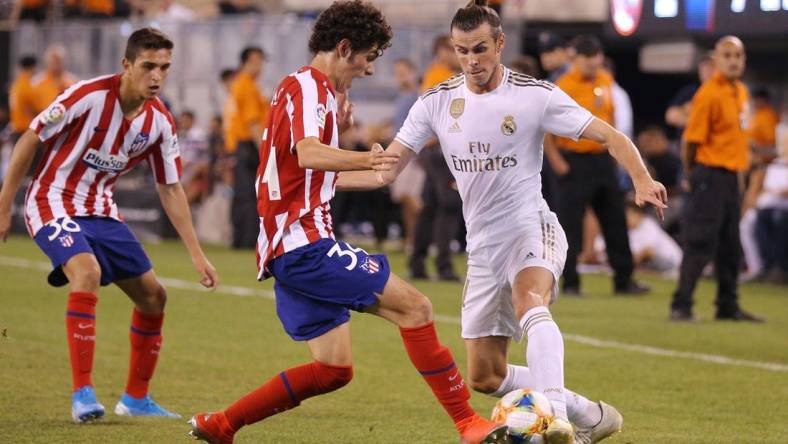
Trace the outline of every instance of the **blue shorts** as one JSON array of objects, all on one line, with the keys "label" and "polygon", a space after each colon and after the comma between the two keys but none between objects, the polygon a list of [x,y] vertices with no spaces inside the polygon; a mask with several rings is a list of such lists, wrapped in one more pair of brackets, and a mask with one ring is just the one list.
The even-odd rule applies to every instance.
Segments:
[{"label": "blue shorts", "polygon": [[389,263],[384,255],[368,255],[363,249],[355,248],[344,242],[327,239],[323,239],[296,249],[274,259],[267,266],[274,277],[277,313],[287,333],[296,341],[313,339],[350,320],[350,310],[363,311],[364,307],[377,303],[377,294],[382,294],[390,274]]},{"label": "blue shorts", "polygon": [[63,217],[47,224],[36,233],[34,240],[52,262],[53,270],[48,277],[49,285],[59,287],[69,282],[62,269],[63,264],[78,253],[89,253],[95,256],[101,268],[101,285],[105,286],[117,280],[138,277],[151,269],[152,265],[140,243],[125,223],[110,218],[98,217]]}]

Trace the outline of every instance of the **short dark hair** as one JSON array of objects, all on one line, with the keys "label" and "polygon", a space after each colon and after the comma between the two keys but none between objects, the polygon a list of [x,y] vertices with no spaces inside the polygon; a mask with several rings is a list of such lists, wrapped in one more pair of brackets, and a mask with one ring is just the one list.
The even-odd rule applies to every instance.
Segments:
[{"label": "short dark hair", "polygon": [[602,46],[600,42],[596,37],[589,35],[580,35],[572,41],[572,46],[577,54],[589,57],[602,53]]},{"label": "short dark hair", "polygon": [[195,119],[195,112],[189,109],[185,109],[187,110],[183,110],[180,115],[182,117],[187,117],[193,119]]},{"label": "short dark hair", "polygon": [[331,51],[344,39],[348,39],[353,52],[376,48],[381,51],[390,46],[393,34],[390,26],[381,12],[377,7],[367,2],[358,0],[349,1],[336,1],[327,9],[320,14],[314,24],[309,43],[309,50],[314,54],[327,51]]},{"label": "short dark hair", "polygon": [[466,6],[457,10],[452,20],[450,30],[457,29],[466,32],[474,30],[486,23],[492,28],[492,35],[493,39],[497,39],[502,32],[500,17],[496,11],[488,6],[488,0],[470,0]]},{"label": "short dark hair", "polygon": [[139,53],[145,50],[158,50],[163,49],[172,50],[174,45],[167,35],[161,31],[154,28],[147,27],[136,30],[129,36],[124,57],[130,61],[134,61]]},{"label": "short dark hair", "polygon": [[33,55],[28,54],[21,57],[20,58],[18,62],[19,66],[24,69],[29,69],[34,68],[37,64],[37,58]]},{"label": "short dark hair", "polygon": [[246,63],[252,54],[256,54],[260,55],[265,60],[266,55],[263,49],[257,46],[249,46],[244,48],[241,52],[240,57],[240,61],[242,65]]},{"label": "short dark hair", "polygon": [[752,97],[755,99],[761,99],[768,102],[771,98],[771,95],[768,89],[764,87],[757,87],[753,89]]},{"label": "short dark hair", "polygon": [[221,71],[220,75],[220,79],[222,82],[226,81],[230,79],[234,76],[236,75],[236,71],[234,69],[226,68]]}]

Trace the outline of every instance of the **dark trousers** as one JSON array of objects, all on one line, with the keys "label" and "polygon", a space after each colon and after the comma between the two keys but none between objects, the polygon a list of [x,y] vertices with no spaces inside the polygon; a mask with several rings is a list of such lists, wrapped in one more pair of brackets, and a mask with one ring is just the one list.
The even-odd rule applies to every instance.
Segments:
[{"label": "dark trousers", "polygon": [[251,141],[243,141],[238,143],[234,156],[236,161],[234,171],[234,190],[231,209],[231,219],[233,226],[233,232],[232,247],[238,249],[255,247],[259,231],[259,220],[255,187],[256,174],[259,163],[259,156],[256,144]]},{"label": "dark trousers", "polygon": [[788,273],[788,210],[777,208],[764,208],[757,211],[757,219],[755,231],[760,253],[762,257],[764,266],[764,273],[776,269],[780,270],[784,273]]},{"label": "dark trousers", "polygon": [[426,173],[426,178],[422,195],[423,208],[417,220],[414,236],[414,250],[410,260],[410,271],[417,274],[424,269],[425,262],[430,244],[434,241],[438,250],[436,265],[439,273],[453,273],[450,245],[451,240],[455,238],[462,219],[462,202],[459,193],[453,186],[454,180],[439,147],[426,148],[427,152],[423,153]]},{"label": "dark trousers", "polygon": [[564,156],[570,167],[569,173],[558,178],[558,191],[560,195],[558,210],[559,221],[564,229],[568,240],[568,249],[564,275],[564,288],[578,288],[580,284],[579,275],[577,271],[577,258],[583,246],[583,223],[586,207],[590,205],[599,221],[606,245],[608,260],[614,271],[614,284],[616,289],[624,288],[629,284],[633,270],[633,261],[628,239],[623,193],[619,187],[614,159],[607,153],[593,154],[581,154],[564,151]]},{"label": "dark trousers", "polygon": [[716,305],[718,314],[723,316],[734,314],[738,309],[737,280],[741,259],[741,251],[739,230],[740,212],[739,189],[737,174],[721,168],[713,168],[699,165],[694,168],[690,176],[691,189],[685,200],[682,228],[683,258],[680,270],[679,286],[673,296],[672,309],[691,310],[693,303],[693,292],[706,264],[713,259],[718,286]]}]

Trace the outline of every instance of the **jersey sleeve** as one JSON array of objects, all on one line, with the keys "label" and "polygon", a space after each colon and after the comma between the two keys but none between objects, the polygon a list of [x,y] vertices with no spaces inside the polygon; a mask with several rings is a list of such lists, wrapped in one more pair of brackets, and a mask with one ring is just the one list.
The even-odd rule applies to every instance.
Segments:
[{"label": "jersey sleeve", "polygon": [[178,183],[182,175],[182,166],[178,141],[174,124],[171,117],[168,118],[169,126],[162,131],[161,140],[158,146],[154,146],[147,159],[153,171],[155,179],[158,184],[167,185]]},{"label": "jersey sleeve", "polygon": [[62,94],[31,121],[29,128],[33,130],[38,136],[41,141],[45,142],[53,137],[58,135],[72,122],[89,110],[91,99],[88,95],[77,99],[70,93],[74,92],[70,89]]},{"label": "jersey sleeve", "polygon": [[427,106],[420,97],[413,105],[410,110],[404,123],[396,135],[395,139],[413,151],[419,153],[428,141],[437,137],[434,131]]},{"label": "jersey sleeve", "polygon": [[291,89],[286,95],[288,116],[289,116],[292,133],[292,141],[291,150],[294,150],[297,143],[308,137],[315,137],[322,140],[327,120],[327,115],[330,111],[328,107],[328,90],[314,79],[309,72],[297,74],[297,87]]},{"label": "jersey sleeve", "polygon": [[700,144],[706,142],[709,136],[713,104],[711,98],[704,94],[699,93],[693,98],[688,119],[683,136],[686,142],[698,143]]},{"label": "jersey sleeve", "polygon": [[592,121],[594,117],[590,112],[578,104],[557,86],[550,91],[541,121],[541,127],[544,132],[554,134],[559,136],[578,140],[586,128]]}]

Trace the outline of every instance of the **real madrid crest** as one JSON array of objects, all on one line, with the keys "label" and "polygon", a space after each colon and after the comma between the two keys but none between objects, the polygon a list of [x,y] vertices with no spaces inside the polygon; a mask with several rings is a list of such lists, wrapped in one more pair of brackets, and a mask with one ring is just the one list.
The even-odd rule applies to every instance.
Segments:
[{"label": "real madrid crest", "polygon": [[516,132],[517,126],[514,120],[514,117],[510,115],[505,116],[502,124],[501,125],[501,130],[504,135],[509,136],[513,135]]},{"label": "real madrid crest", "polygon": [[451,101],[449,112],[451,116],[455,119],[459,118],[463,114],[465,105],[465,98],[456,98]]}]

